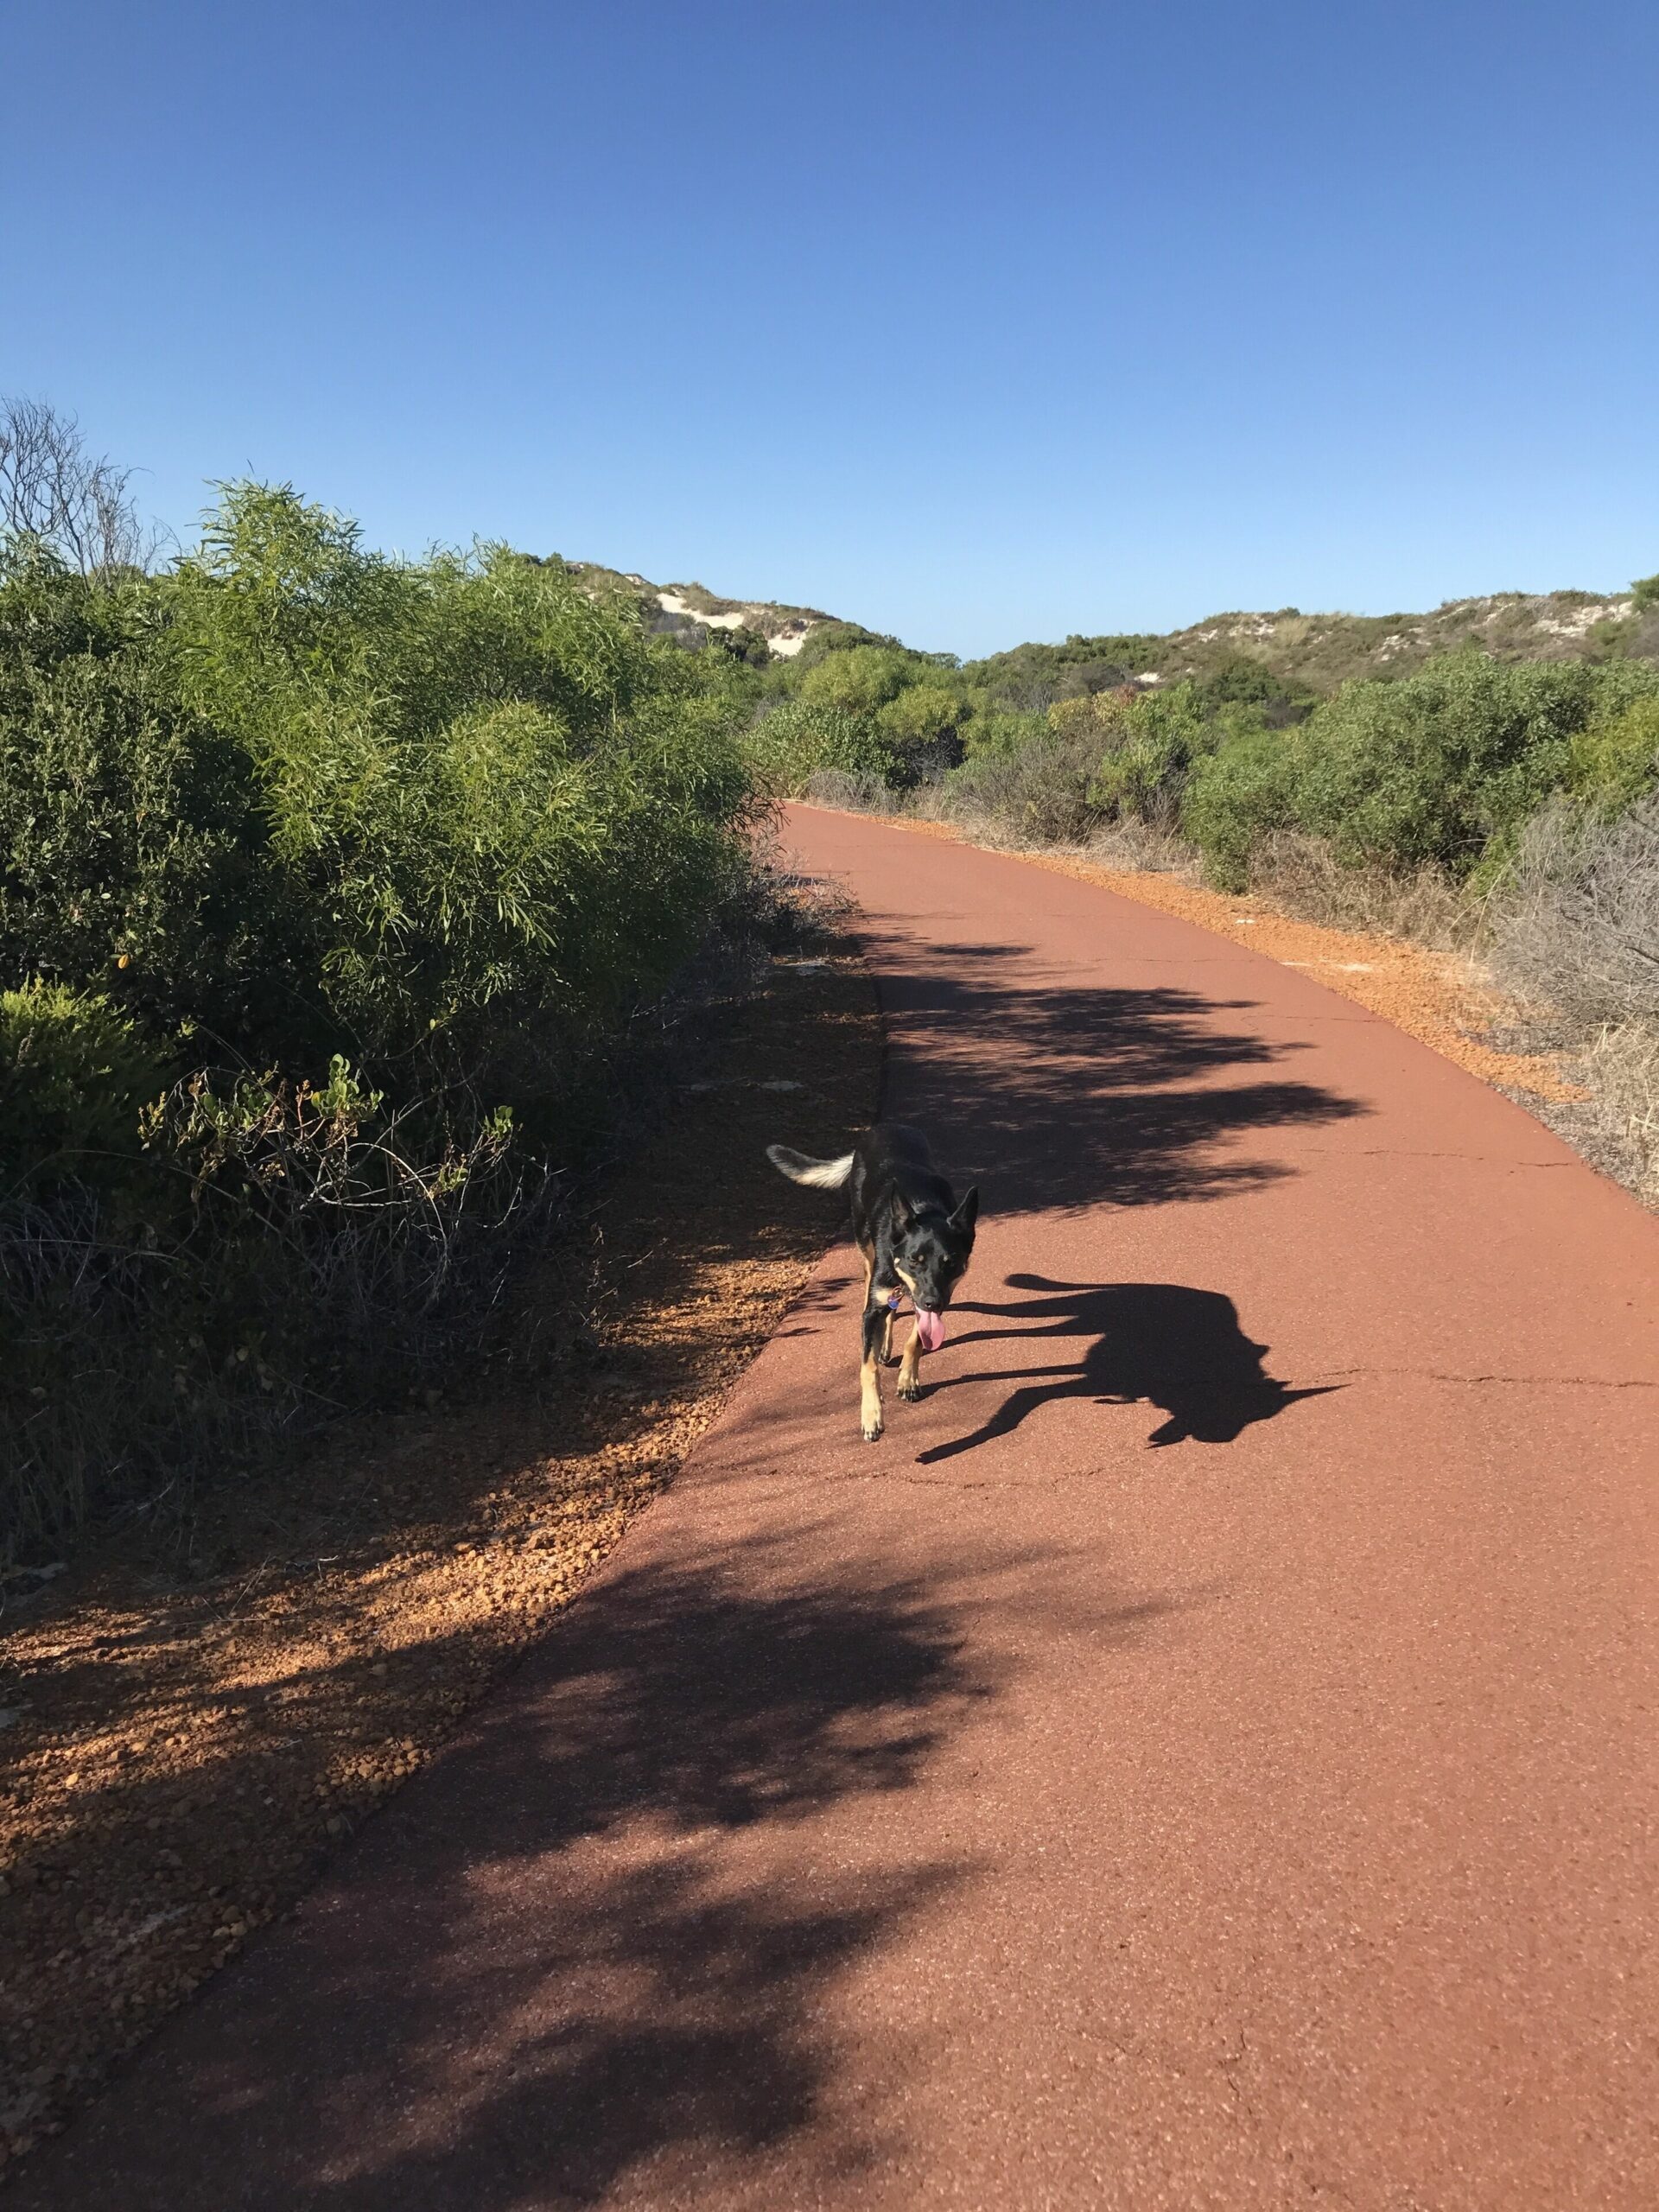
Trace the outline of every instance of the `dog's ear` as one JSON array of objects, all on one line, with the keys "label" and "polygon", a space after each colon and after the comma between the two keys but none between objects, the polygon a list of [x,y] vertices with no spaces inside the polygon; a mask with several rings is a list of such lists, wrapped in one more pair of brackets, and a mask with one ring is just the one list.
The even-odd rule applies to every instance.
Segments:
[{"label": "dog's ear", "polygon": [[979,1194],[976,1186],[971,1186],[950,1218],[951,1226],[971,1235],[976,1224],[979,1205]]},{"label": "dog's ear", "polygon": [[913,1209],[904,1193],[895,1187],[891,1193],[891,1214],[895,1230],[901,1233],[910,1226],[913,1217]]}]

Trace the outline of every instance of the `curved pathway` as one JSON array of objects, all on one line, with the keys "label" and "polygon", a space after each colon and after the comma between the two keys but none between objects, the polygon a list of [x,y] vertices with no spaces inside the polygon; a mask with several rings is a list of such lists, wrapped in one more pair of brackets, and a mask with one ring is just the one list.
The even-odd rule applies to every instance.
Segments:
[{"label": "curved pathway", "polygon": [[[530,2212],[530,2208],[1218,2208],[1336,2205],[1351,2212],[1651,2207],[1659,2198],[1656,1866],[1656,1225],[1516,1108],[1309,978],[1079,881],[845,817],[796,810],[790,831],[810,868],[845,877],[862,904],[893,1034],[886,1111],[926,1124],[952,1172],[984,1190],[981,1249],[927,1396],[868,1447],[855,1434],[855,1267],[836,1249],[682,1479],[505,1691],[356,1844],[326,1885],[163,2031],[77,2128],[19,2171],[22,2206]],[[779,1205],[825,1203],[779,1182]]]}]

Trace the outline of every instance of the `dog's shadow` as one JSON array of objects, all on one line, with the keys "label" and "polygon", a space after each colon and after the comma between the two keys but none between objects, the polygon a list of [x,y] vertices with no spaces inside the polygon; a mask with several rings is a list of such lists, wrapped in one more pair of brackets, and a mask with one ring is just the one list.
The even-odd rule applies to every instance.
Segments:
[{"label": "dog's shadow", "polygon": [[1273,1418],[1300,1400],[1324,1395],[1338,1385],[1294,1389],[1268,1375],[1262,1363],[1268,1348],[1244,1334],[1231,1300],[1219,1293],[1162,1283],[1067,1284],[1022,1273],[1007,1278],[1008,1288],[1040,1294],[1014,1305],[960,1305],[957,1312],[1014,1323],[1009,1328],[973,1328],[957,1338],[957,1346],[1047,1339],[1090,1338],[1077,1359],[1062,1364],[986,1370],[948,1376],[932,1389],[1004,1380],[1018,1383],[992,1415],[971,1433],[919,1453],[922,1464],[948,1459],[1014,1432],[1040,1406],[1064,1398],[1088,1398],[1100,1403],[1151,1402],[1169,1416],[1147,1440],[1154,1447],[1192,1440],[1211,1444],[1231,1443],[1249,1425]]}]

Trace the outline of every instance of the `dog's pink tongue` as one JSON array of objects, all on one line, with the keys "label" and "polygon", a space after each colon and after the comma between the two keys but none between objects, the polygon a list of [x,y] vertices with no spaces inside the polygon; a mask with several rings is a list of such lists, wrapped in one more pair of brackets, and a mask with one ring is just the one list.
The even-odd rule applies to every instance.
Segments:
[{"label": "dog's pink tongue", "polygon": [[925,1352],[937,1352],[944,1344],[945,1332],[943,1314],[936,1311],[916,1307],[914,1313],[916,1331]]}]

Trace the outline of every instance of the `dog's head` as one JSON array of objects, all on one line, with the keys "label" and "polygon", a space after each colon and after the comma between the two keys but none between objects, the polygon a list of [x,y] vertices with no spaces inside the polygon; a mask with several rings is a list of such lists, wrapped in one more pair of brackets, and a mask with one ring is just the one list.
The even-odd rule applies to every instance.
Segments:
[{"label": "dog's head", "polygon": [[974,1246],[979,1192],[971,1187],[954,1211],[948,1215],[932,1211],[915,1211],[900,1195],[894,1198],[893,1265],[918,1314],[938,1314],[950,1306],[956,1287],[967,1270]]}]

